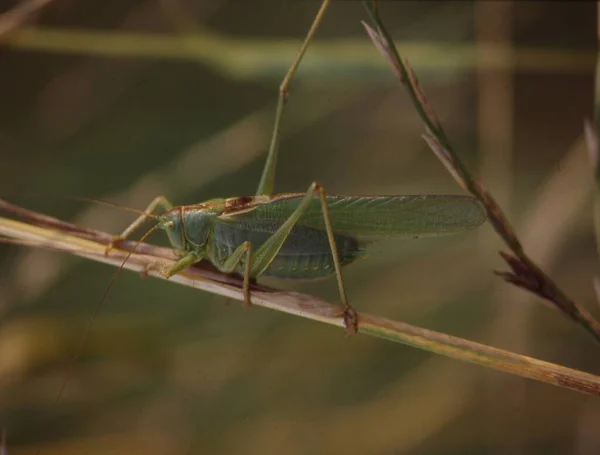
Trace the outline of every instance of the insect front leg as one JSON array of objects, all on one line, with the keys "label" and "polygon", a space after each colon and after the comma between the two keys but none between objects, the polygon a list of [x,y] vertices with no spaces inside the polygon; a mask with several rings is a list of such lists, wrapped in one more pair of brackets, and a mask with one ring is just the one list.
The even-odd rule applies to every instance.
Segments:
[{"label": "insect front leg", "polygon": [[143,273],[146,274],[151,270],[158,270],[164,278],[168,279],[180,271],[186,268],[191,266],[196,263],[201,261],[203,257],[193,253],[188,253],[177,261],[177,262],[170,267],[166,267],[163,263],[155,262],[147,266]]},{"label": "insect front leg", "polygon": [[117,242],[124,240],[128,237],[143,224],[158,207],[162,207],[164,211],[170,210],[174,206],[163,196],[159,196],[154,198],[144,211],[145,213],[141,215],[135,220],[120,234],[113,237],[107,246],[105,253],[106,256]]}]

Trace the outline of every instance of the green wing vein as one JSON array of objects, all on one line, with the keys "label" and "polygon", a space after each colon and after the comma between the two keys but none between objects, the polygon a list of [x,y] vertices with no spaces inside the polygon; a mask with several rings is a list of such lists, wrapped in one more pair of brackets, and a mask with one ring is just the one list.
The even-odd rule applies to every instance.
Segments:
[{"label": "green wing vein", "polygon": [[[374,239],[398,236],[420,236],[448,234],[477,227],[486,220],[485,210],[477,200],[469,196],[449,195],[366,196],[344,196],[328,195],[327,199],[334,232],[364,239]],[[272,231],[274,227],[282,223],[298,206],[304,195],[299,193],[275,198],[267,203],[257,204],[255,209],[237,214],[232,214],[227,217],[229,222],[238,222],[254,229]],[[320,200],[314,199],[300,220],[300,225],[320,230],[325,230]]]}]

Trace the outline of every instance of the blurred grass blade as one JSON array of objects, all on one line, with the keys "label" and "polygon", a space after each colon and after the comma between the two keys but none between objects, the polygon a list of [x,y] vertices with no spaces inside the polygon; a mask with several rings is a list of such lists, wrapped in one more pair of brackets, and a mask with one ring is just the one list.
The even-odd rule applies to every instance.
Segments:
[{"label": "blurred grass blade", "polygon": [[0,40],[24,25],[28,22],[31,17],[44,7],[54,0],[21,0],[16,6],[0,15]]},{"label": "blurred grass blade", "polygon": [[[179,34],[156,33],[95,29],[48,27],[23,27],[3,38],[1,46],[18,51],[67,55],[79,55],[159,60],[169,60],[199,62],[232,79],[276,80],[289,68],[289,56],[297,50],[297,40],[279,40],[274,44],[270,39],[240,38],[220,35],[201,28],[196,32],[183,35]],[[550,71],[557,71],[563,73],[587,74],[591,52],[560,48],[549,50],[522,46],[514,50],[514,57],[509,61],[502,47],[490,42],[478,49],[470,43],[443,43],[432,41],[406,41],[399,42],[406,51],[414,65],[430,73],[441,74],[446,81],[461,72],[470,70],[480,63],[478,57],[480,52],[487,56],[483,64],[486,69],[504,68],[509,63],[520,71],[536,73]],[[385,66],[372,51],[372,46],[364,40],[349,37],[341,39],[320,39],[311,44],[311,51],[303,63],[303,70],[298,76],[303,79],[336,80],[342,74],[346,79],[358,75],[354,82],[371,84],[374,79],[380,82]]]},{"label": "blurred grass blade", "polygon": [[600,146],[597,127],[592,122],[585,118],[584,123],[584,134],[586,145],[593,170],[594,182],[595,183],[594,190],[593,208],[592,208],[594,223],[597,251],[600,256],[600,162],[599,157],[600,153],[599,146]]}]

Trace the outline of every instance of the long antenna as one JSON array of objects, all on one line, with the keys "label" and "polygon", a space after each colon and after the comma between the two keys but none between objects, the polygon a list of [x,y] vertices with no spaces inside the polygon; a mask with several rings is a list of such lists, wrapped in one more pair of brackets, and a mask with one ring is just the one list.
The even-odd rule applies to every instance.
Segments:
[{"label": "long antenna", "polygon": [[112,207],[138,214],[145,215],[153,219],[157,220],[158,218],[157,216],[143,211],[125,206],[115,203],[98,199],[91,198],[78,196],[59,196],[63,198],[80,201],[87,202],[95,203]]},{"label": "long antenna", "polygon": [[[55,399],[54,404],[58,404],[61,398],[71,376],[72,371],[76,362],[80,356],[92,326],[111,288],[122,271],[125,264],[143,241],[153,232],[159,227],[157,226],[153,226],[138,240],[134,247],[126,256],[124,260],[114,274],[106,288],[104,293],[87,325],[76,351],[68,367],[65,379],[62,384],[60,389]],[[41,447],[35,452],[39,455]]]},{"label": "long antenna", "polygon": [[85,197],[81,196],[59,195],[37,194],[28,194],[28,196],[36,198],[59,198],[92,203],[100,204],[130,212],[147,216],[154,219],[158,219],[157,216],[143,211],[111,202],[98,199]]}]

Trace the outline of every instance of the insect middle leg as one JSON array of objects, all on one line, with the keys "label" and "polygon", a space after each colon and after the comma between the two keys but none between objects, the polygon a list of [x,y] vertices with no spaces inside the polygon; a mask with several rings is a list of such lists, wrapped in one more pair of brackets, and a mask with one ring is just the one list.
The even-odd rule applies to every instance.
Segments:
[{"label": "insect middle leg", "polygon": [[252,270],[252,261],[253,257],[252,250],[252,246],[249,241],[245,241],[235,249],[231,255],[227,257],[224,261],[216,265],[223,273],[232,273],[236,271],[239,264],[244,260],[243,289],[243,293],[244,299],[243,303],[245,307],[251,307],[250,290],[250,285],[253,280]]},{"label": "insect middle leg", "polygon": [[[260,276],[269,266],[280,250],[292,229],[307,209],[312,199],[317,196],[320,198],[326,231],[332,255],[341,301],[345,308],[344,313],[344,322],[349,333],[355,333],[358,328],[358,319],[356,311],[348,303],[343,280],[337,247],[331,223],[325,190],[315,182],[308,189],[304,198],[295,210],[289,217],[260,247],[254,251],[248,241],[240,246],[218,267],[223,271],[234,271],[245,253],[246,257],[244,280],[244,288],[249,300],[249,278]],[[225,263],[229,266],[226,270]]]}]

